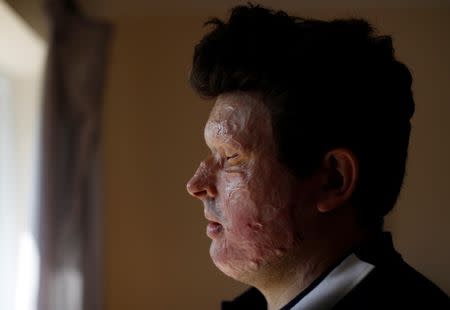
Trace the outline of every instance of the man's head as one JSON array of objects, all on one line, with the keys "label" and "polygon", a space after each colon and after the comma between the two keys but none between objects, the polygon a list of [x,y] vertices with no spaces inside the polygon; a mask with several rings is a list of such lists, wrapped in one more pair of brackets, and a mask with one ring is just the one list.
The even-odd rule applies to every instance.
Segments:
[{"label": "man's head", "polygon": [[211,254],[216,264],[226,273],[235,277],[250,276],[252,270],[278,263],[305,238],[316,236],[327,221],[342,214],[353,216],[362,231],[381,230],[383,217],[392,209],[396,201],[403,181],[410,128],[410,119],[415,109],[411,91],[411,76],[407,68],[395,59],[390,37],[374,35],[372,28],[363,20],[339,20],[328,22],[293,17],[256,6],[235,7],[227,23],[217,20],[209,21],[215,28],[196,46],[190,80],[193,87],[203,97],[217,98],[205,129],[205,139],[212,153],[200,166],[188,185],[189,192],[204,201],[206,217],[213,222],[209,227],[212,239]]},{"label": "man's head", "polygon": [[271,129],[269,112],[258,103],[258,99],[248,94],[235,92],[223,94],[218,97],[205,128],[205,140],[212,154],[203,162],[188,185],[188,190],[195,196],[203,200],[205,205],[205,216],[210,222],[207,233],[212,239],[210,254],[217,266],[225,273],[236,278],[248,277],[268,260],[282,253],[293,244],[295,238],[292,234],[293,220],[291,213],[291,177],[275,157],[276,149]]}]

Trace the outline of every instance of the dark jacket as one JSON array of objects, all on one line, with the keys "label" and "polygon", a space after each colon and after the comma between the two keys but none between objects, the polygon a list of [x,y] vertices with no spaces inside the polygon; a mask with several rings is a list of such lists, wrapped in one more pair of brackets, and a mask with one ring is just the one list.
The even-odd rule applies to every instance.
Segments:
[{"label": "dark jacket", "polygon": [[[332,307],[332,310],[343,310],[364,309],[368,310],[383,309],[417,309],[450,310],[450,304],[447,294],[405,262],[399,253],[394,250],[391,233],[383,232],[366,241],[354,251],[358,258],[375,266],[375,267],[359,284]],[[255,310],[267,308],[265,299],[261,293],[252,287],[232,301],[222,303],[222,310],[250,309]],[[282,309],[287,310],[296,304],[321,281],[314,281],[311,285],[297,296]],[[325,274],[318,278],[323,279]]]}]

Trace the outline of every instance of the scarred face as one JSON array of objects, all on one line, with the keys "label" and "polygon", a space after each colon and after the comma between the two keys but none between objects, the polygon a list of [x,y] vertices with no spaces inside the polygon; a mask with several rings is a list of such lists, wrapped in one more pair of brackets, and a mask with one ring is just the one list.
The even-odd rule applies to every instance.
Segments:
[{"label": "scarred face", "polygon": [[296,192],[297,181],[276,159],[276,147],[272,133],[271,118],[268,110],[259,100],[257,96],[239,92],[221,94],[217,99],[205,127],[204,136],[211,153],[199,166],[196,172],[186,186],[190,194],[202,200],[205,216],[208,221],[207,234],[212,240],[210,254],[215,265],[224,273],[236,279],[241,280],[251,277],[262,268],[275,262],[295,246],[297,233],[294,210],[301,199]]}]

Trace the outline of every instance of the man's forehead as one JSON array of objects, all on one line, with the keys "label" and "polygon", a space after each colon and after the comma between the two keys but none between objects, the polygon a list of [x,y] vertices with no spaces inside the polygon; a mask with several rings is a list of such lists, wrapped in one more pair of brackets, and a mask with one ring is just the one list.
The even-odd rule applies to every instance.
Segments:
[{"label": "man's forehead", "polygon": [[205,139],[207,143],[218,139],[222,141],[228,141],[235,140],[241,144],[249,144],[251,139],[256,138],[256,135],[270,135],[271,129],[270,115],[267,109],[259,100],[255,95],[242,92],[237,92],[233,93],[228,93],[218,96],[205,127]]},{"label": "man's forehead", "polygon": [[255,100],[249,95],[242,93],[226,93],[218,96],[214,105],[211,111],[209,121],[215,122],[213,121],[236,120],[241,119],[246,116],[248,118],[255,108]]},{"label": "man's forehead", "polygon": [[218,97],[212,109],[208,120],[205,126],[205,140],[208,142],[218,139],[224,142],[229,140],[233,137],[235,137],[249,126],[248,122],[252,114],[253,106],[241,96],[233,94],[223,94]]}]

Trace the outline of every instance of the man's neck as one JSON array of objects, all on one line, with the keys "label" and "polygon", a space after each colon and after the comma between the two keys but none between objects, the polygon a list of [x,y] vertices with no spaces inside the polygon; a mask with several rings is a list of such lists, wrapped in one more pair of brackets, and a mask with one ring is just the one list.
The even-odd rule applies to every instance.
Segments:
[{"label": "man's neck", "polygon": [[255,287],[259,289],[266,298],[269,310],[276,310],[281,308],[303,291],[315,280],[332,267],[341,259],[348,254],[363,238],[361,234],[355,232],[351,237],[343,238],[321,238],[321,240],[315,240],[309,244],[306,241],[302,243],[291,253],[287,256],[275,266],[270,266],[263,281],[259,281]]}]

